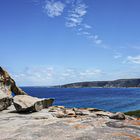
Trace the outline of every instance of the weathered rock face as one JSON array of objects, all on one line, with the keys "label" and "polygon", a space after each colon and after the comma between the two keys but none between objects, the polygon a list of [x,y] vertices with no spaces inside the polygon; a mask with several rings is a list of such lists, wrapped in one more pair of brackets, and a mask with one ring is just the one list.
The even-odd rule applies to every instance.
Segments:
[{"label": "weathered rock face", "polygon": [[0,111],[1,111],[8,108],[12,103],[12,97],[11,97],[7,95],[1,90],[0,91]]},{"label": "weathered rock face", "polygon": [[28,95],[18,95],[13,98],[13,102],[15,107],[18,112],[30,112],[39,111],[52,105],[52,104],[54,100],[55,99],[42,99],[34,97],[32,97]]},{"label": "weathered rock face", "polygon": [[21,89],[18,87],[17,87],[15,82],[10,76],[7,71],[5,71],[1,66],[0,68],[0,111],[6,109],[12,104],[12,97],[11,95],[12,91],[16,95],[13,100],[13,103],[15,107],[18,112],[29,112],[40,111],[40,110],[48,107],[51,106],[54,100],[55,99],[41,99],[33,97],[30,96]]},{"label": "weathered rock face", "polygon": [[125,120],[125,116],[124,113],[120,112],[117,112],[117,113],[110,116],[110,120],[111,119],[124,120]]},{"label": "weathered rock face", "polygon": [[[110,116],[109,112],[103,111],[94,111],[91,109],[89,110],[85,108],[67,108],[60,106],[53,106],[46,109],[41,110],[41,111],[28,114],[24,113],[25,114],[16,113],[14,108],[15,107],[11,106],[6,110],[4,110],[0,112],[0,139],[3,140],[59,140],[133,140],[140,140],[140,120],[139,120],[135,118],[129,118],[129,116],[125,116],[125,120],[120,120],[110,119],[109,116]],[[75,115],[77,111],[82,112],[84,112],[76,115]]]},{"label": "weathered rock face", "polygon": [[15,82],[10,76],[6,70],[4,70],[1,66],[0,69],[0,90],[2,91],[9,96],[11,96],[12,91],[15,95],[27,95],[27,93],[26,93],[21,89],[18,87],[17,87]]}]

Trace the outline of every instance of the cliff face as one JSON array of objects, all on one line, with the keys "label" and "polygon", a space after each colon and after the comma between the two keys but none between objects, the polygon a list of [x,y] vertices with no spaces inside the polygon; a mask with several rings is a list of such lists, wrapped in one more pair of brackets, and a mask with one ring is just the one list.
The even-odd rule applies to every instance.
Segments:
[{"label": "cliff face", "polygon": [[118,79],[120,80],[108,81],[101,81],[85,82],[81,82],[68,84],[59,86],[56,87],[69,88],[75,88],[90,87],[109,87],[107,88],[111,87],[109,88],[114,87],[118,88],[121,87],[127,87],[125,88],[130,87],[140,87],[140,79]]}]

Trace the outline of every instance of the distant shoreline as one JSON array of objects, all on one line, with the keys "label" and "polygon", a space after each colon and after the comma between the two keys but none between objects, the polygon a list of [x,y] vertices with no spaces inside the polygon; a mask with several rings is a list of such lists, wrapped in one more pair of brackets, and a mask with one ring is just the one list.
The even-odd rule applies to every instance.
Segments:
[{"label": "distant shoreline", "polygon": [[121,79],[110,81],[95,81],[83,82],[79,82],[67,84],[54,86],[52,87],[65,88],[140,88],[140,78],[137,78],[133,79]]},{"label": "distant shoreline", "polygon": [[127,88],[125,89],[130,88],[140,88],[140,87],[65,87],[51,86],[47,87],[49,86],[20,86],[20,88],[25,88],[23,87],[27,88],[26,87],[30,88],[28,87],[35,88],[63,88],[61,89],[70,88],[76,88],[74,89],[83,88],[100,88],[98,89],[103,88],[107,88],[105,89],[109,88],[107,89],[111,88],[109,89],[117,88],[115,89],[119,88],[117,89],[121,88],[125,88],[123,89]]}]

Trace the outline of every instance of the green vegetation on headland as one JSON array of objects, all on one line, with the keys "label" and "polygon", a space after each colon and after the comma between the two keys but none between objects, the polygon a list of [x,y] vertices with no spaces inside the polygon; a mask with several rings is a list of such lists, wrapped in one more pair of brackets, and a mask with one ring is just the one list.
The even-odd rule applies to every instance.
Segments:
[{"label": "green vegetation on headland", "polygon": [[135,117],[138,117],[139,119],[140,115],[140,110],[135,110],[137,111],[132,111],[126,112],[123,114]]},{"label": "green vegetation on headland", "polygon": [[101,88],[139,88],[140,86],[140,78],[135,78],[137,79],[120,79],[112,81],[98,81],[82,82],[72,83],[68,84],[55,86],[55,87],[62,88],[89,88],[87,87],[94,88],[94,87]]}]

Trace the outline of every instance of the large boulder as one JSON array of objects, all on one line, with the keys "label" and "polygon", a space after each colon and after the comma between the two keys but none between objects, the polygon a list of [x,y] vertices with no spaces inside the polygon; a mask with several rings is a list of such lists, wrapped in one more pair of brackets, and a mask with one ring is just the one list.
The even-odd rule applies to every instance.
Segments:
[{"label": "large boulder", "polygon": [[18,95],[13,98],[13,102],[15,107],[18,112],[30,112],[39,111],[45,108],[47,108],[52,105],[52,104],[54,100],[55,99],[42,99],[34,97],[27,95]]},{"label": "large boulder", "polygon": [[0,91],[0,111],[1,111],[8,108],[12,103],[12,97],[7,95],[1,90]]}]

